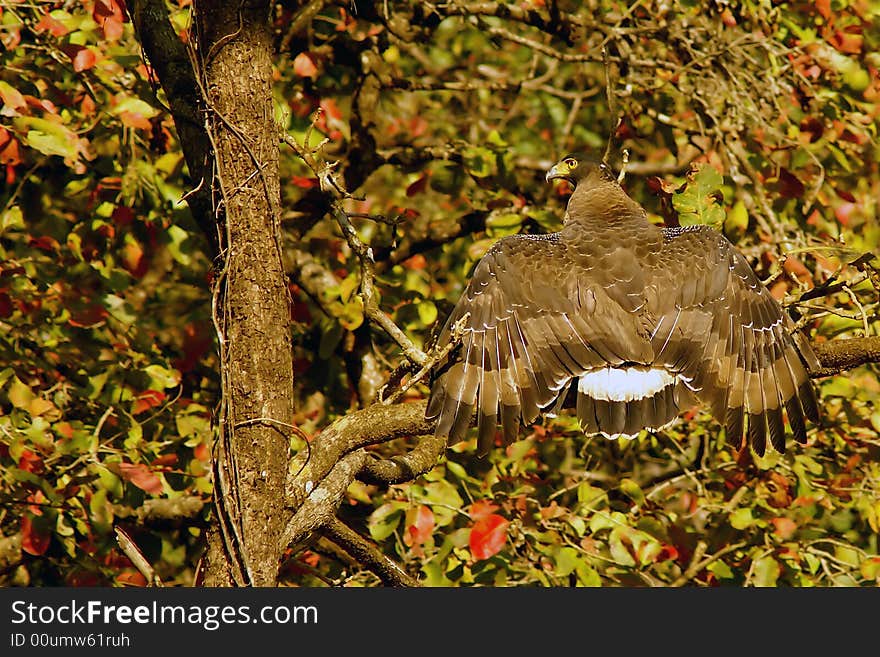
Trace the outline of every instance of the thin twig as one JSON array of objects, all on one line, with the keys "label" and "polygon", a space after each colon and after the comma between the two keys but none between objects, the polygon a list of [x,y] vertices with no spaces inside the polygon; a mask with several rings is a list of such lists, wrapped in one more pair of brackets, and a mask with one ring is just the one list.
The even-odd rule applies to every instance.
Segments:
[{"label": "thin twig", "polygon": [[120,527],[115,527],[115,531],[117,542],[123,553],[127,556],[134,566],[145,578],[149,586],[161,587],[164,586],[161,580],[143,554],[127,533]]}]

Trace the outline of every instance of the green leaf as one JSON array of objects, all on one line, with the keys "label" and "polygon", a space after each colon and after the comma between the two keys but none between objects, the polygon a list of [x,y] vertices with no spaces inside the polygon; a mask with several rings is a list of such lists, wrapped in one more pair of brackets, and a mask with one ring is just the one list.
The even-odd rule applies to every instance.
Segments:
[{"label": "green leaf", "polygon": [[117,116],[123,113],[128,112],[134,114],[138,114],[146,118],[151,118],[159,114],[158,110],[139,98],[131,96],[126,96],[112,107],[110,114]]},{"label": "green leaf", "polygon": [[619,488],[621,492],[633,500],[634,503],[640,505],[644,503],[645,499],[644,493],[637,483],[633,480],[628,478],[623,478],[620,483]]},{"label": "green leaf", "polygon": [[702,165],[694,171],[689,172],[687,178],[687,185],[683,191],[674,193],[672,199],[673,206],[678,213],[680,226],[696,225],[708,225],[719,230],[725,219],[724,211],[715,198],[723,184],[723,178],[714,168],[708,165]]},{"label": "green leaf", "polygon": [[166,368],[157,364],[152,364],[143,369],[151,380],[151,389],[159,390],[176,387],[180,383],[181,375],[177,370]]},{"label": "green leaf", "polygon": [[80,148],[80,140],[75,133],[59,123],[36,117],[17,117],[12,121],[18,130],[26,133],[23,142],[45,155],[57,155],[67,159],[76,159]]},{"label": "green leaf", "polygon": [[730,567],[722,560],[718,559],[707,566],[705,569],[712,573],[719,579],[733,579],[734,574]]},{"label": "green leaf", "polygon": [[368,522],[368,527],[372,538],[377,541],[382,541],[389,537],[395,530],[404,516],[404,512],[400,503],[386,503],[375,510],[370,516]]},{"label": "green leaf", "polygon": [[350,331],[354,331],[363,324],[364,318],[364,306],[362,297],[355,296],[343,306],[338,318],[341,327]]},{"label": "green leaf", "polygon": [[574,572],[581,557],[577,550],[569,546],[565,546],[558,549],[555,556],[555,574],[561,577],[567,577],[570,573]]},{"label": "green leaf", "polygon": [[31,389],[17,377],[14,377],[7,393],[8,400],[14,407],[27,410],[35,397]]},{"label": "green leaf", "polygon": [[601,579],[598,572],[581,557],[576,564],[576,572],[578,579],[578,584],[585,587],[601,587],[602,585]]},{"label": "green leaf", "polygon": [[173,225],[167,229],[167,233],[170,240],[168,247],[169,251],[174,259],[179,263],[185,266],[189,266],[193,260],[190,254],[192,246],[188,244],[189,234],[179,226]]},{"label": "green leaf", "polygon": [[609,547],[611,556],[618,564],[626,566],[635,566],[636,562],[627,546],[623,540],[626,535],[624,528],[616,527],[611,533],[609,539]]},{"label": "green leaf", "polygon": [[437,308],[433,302],[423,299],[417,303],[417,309],[420,320],[424,326],[430,326],[436,321],[438,314]]},{"label": "green leaf", "polygon": [[14,229],[23,229],[25,225],[21,208],[17,205],[13,205],[0,216],[0,235],[4,234],[6,231]]},{"label": "green leaf", "polygon": [[470,175],[479,178],[489,177],[493,172],[495,168],[495,154],[487,148],[470,146],[463,151],[463,161],[465,168]]},{"label": "green leaf", "polygon": [[460,190],[465,179],[463,169],[457,165],[443,165],[434,169],[429,182],[431,188],[438,192],[451,195],[456,193]]},{"label": "green leaf", "polygon": [[753,516],[751,508],[740,508],[730,514],[729,519],[731,526],[739,530],[745,529],[755,523]]},{"label": "green leaf", "polygon": [[727,214],[724,224],[724,230],[726,234],[733,236],[738,236],[744,234],[748,226],[749,218],[748,212],[743,201],[738,201]]},{"label": "green leaf", "polygon": [[767,555],[758,559],[753,566],[753,580],[756,587],[775,587],[781,571],[781,565],[771,556]]}]

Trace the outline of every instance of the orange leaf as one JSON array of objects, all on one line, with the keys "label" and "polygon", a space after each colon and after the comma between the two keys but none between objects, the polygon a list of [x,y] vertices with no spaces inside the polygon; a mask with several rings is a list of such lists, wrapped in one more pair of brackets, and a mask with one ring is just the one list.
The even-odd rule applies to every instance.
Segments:
[{"label": "orange leaf", "polygon": [[144,464],[123,463],[107,465],[111,470],[115,472],[122,478],[130,482],[139,488],[154,495],[162,494],[163,489],[162,482],[158,476],[154,473]]},{"label": "orange leaf", "polygon": [[147,580],[141,573],[135,570],[124,570],[116,576],[116,582],[123,585],[143,587],[147,585]]},{"label": "orange leaf", "polygon": [[488,516],[498,509],[497,505],[487,500],[478,500],[470,505],[467,511],[469,516],[475,521],[477,521]]},{"label": "orange leaf", "polygon": [[165,392],[154,390],[148,390],[137,397],[132,408],[132,414],[137,415],[143,412],[159,405],[165,400],[166,396]]},{"label": "orange leaf", "polygon": [[36,32],[49,31],[54,37],[61,37],[68,33],[68,28],[62,23],[49,15],[48,11],[43,15],[38,23],[33,27]]},{"label": "orange leaf", "polygon": [[15,166],[21,163],[22,161],[19,149],[19,143],[9,132],[0,127],[0,164]]},{"label": "orange leaf", "polygon": [[211,454],[208,445],[204,443],[200,443],[194,448],[193,453],[194,457],[200,461],[206,463],[210,460]]},{"label": "orange leaf", "polygon": [[23,95],[18,90],[7,83],[0,85],[0,100],[2,100],[3,104],[16,111],[17,112],[26,109],[27,103]]},{"label": "orange leaf", "polygon": [[301,77],[308,77],[313,78],[317,75],[318,70],[311,55],[305,52],[301,52],[296,57],[293,63],[294,73]]},{"label": "orange leaf", "polygon": [[158,457],[151,462],[152,467],[163,467],[171,466],[177,464],[178,460],[178,456],[172,453],[170,454],[165,454]]},{"label": "orange leaf", "polygon": [[95,65],[97,58],[94,52],[88,48],[82,47],[76,53],[73,57],[73,67],[76,72],[78,72],[90,69]]},{"label": "orange leaf", "polygon": [[794,535],[798,528],[797,523],[789,518],[783,517],[771,518],[771,522],[774,526],[774,532],[781,540],[788,540]]},{"label": "orange leaf", "polygon": [[479,560],[487,559],[501,551],[506,543],[506,530],[510,522],[498,514],[491,514],[477,521],[472,528],[469,539],[470,550],[474,558]]},{"label": "orange leaf", "polygon": [[119,114],[120,121],[127,127],[138,129],[148,130],[152,130],[152,125],[148,119],[139,113],[127,111],[124,111]]}]

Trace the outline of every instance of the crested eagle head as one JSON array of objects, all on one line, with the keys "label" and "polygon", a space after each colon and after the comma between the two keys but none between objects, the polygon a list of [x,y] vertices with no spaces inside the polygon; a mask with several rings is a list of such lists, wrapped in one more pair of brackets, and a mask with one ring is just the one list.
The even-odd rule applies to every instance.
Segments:
[{"label": "crested eagle head", "polygon": [[557,179],[567,180],[573,187],[577,187],[579,183],[586,182],[588,187],[592,187],[602,182],[615,182],[615,177],[610,167],[603,163],[594,161],[584,154],[580,153],[568,154],[560,160],[547,172],[546,177],[547,182]]}]

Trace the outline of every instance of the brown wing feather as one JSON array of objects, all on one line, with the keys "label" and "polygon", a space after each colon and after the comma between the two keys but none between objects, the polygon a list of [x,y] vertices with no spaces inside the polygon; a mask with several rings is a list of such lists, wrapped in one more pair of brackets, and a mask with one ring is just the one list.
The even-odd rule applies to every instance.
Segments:
[{"label": "brown wing feather", "polygon": [[630,311],[640,303],[634,290],[642,283],[633,280],[633,274],[590,265],[598,260],[573,254],[566,244],[554,237],[512,236],[499,240],[479,263],[465,291],[452,312],[437,342],[440,347],[451,341],[453,326],[468,314],[460,344],[436,370],[425,417],[437,420],[436,432],[454,442],[463,438],[476,413],[480,452],[486,452],[495,439],[499,418],[506,442],[515,438],[519,421],[532,422],[542,410],[557,401],[572,378],[594,368],[626,361],[649,363],[653,355],[649,341],[644,336],[637,316]]},{"label": "brown wing feather", "polygon": [[[774,450],[784,451],[783,408],[796,441],[806,441],[805,417],[818,423],[818,410],[808,371],[819,365],[807,341],[796,333],[792,320],[757,278],[747,262],[724,237],[706,227],[693,228],[667,231],[667,247],[657,261],[656,280],[658,301],[653,304],[658,318],[654,341],[660,360],[689,379],[699,399],[709,406],[716,418],[725,425],[730,443],[739,446],[746,435],[756,452],[763,455],[768,439]],[[663,280],[682,280],[674,294],[664,293]]]}]

